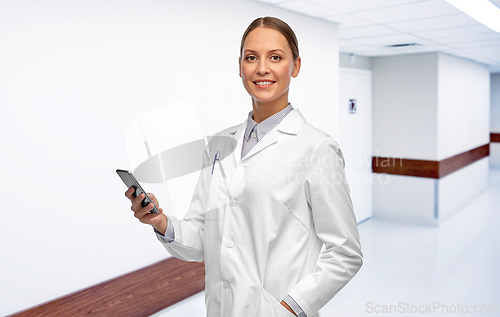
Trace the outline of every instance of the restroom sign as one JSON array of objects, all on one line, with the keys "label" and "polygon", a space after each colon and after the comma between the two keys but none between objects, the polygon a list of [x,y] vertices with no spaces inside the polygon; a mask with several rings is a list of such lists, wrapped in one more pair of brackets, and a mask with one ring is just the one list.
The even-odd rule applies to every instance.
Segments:
[{"label": "restroom sign", "polygon": [[356,103],[356,99],[349,99],[349,114],[356,114],[357,107]]}]

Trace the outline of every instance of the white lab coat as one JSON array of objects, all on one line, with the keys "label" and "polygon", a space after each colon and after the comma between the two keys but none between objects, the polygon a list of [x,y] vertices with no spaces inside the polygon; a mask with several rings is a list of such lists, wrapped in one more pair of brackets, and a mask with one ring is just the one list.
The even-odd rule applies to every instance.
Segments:
[{"label": "white lab coat", "polygon": [[[203,155],[204,167],[201,171],[188,213],[182,220],[170,215],[176,238],[170,243],[160,240],[170,254],[184,261],[205,261],[206,274],[205,299],[208,317],[288,317],[295,316],[279,303],[289,294],[309,317],[317,317],[321,308],[356,274],[362,264],[362,255],[355,216],[344,171],[344,158],[336,142],[330,136],[306,122],[299,110],[295,109],[258,142],[241,161],[241,152],[246,122],[217,133],[206,147]],[[217,150],[221,159],[213,165]],[[319,254],[324,243],[326,249]]]}]

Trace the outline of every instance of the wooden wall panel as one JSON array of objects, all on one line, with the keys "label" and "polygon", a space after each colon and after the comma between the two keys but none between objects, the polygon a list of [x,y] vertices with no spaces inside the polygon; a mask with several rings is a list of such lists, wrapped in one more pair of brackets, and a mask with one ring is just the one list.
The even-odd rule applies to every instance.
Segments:
[{"label": "wooden wall panel", "polygon": [[398,158],[380,157],[372,157],[372,171],[375,173],[383,173],[397,175],[431,178],[438,179],[458,170],[476,161],[489,155],[489,143],[440,161],[424,160],[418,160]]},{"label": "wooden wall panel", "polygon": [[133,316],[149,316],[191,296],[205,289],[205,271],[204,262],[185,262],[174,258],[170,258],[136,271],[62,297],[12,315],[17,317],[26,316],[116,316],[124,317]]},{"label": "wooden wall panel", "polygon": [[372,171],[375,173],[383,173],[396,175],[411,176],[423,177],[430,178],[439,178],[439,162],[435,161],[423,160],[418,160],[397,158],[379,157],[372,157]]},{"label": "wooden wall panel", "polygon": [[491,133],[490,136],[490,142],[500,142],[500,133]]},{"label": "wooden wall panel", "polygon": [[443,160],[439,162],[439,178],[443,177],[460,169],[468,165],[473,163],[478,160],[487,156],[489,156],[489,143],[484,145],[476,148],[459,154]]}]

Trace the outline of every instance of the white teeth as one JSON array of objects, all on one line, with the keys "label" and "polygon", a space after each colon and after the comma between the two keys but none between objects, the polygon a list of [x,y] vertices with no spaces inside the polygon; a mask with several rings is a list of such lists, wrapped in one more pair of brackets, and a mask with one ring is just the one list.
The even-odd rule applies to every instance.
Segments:
[{"label": "white teeth", "polygon": [[273,82],[256,82],[257,85],[268,85],[273,84]]}]

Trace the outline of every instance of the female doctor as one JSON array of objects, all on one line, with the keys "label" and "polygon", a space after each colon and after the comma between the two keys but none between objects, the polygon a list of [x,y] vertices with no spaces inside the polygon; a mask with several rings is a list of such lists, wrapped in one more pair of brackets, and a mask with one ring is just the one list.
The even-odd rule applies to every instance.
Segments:
[{"label": "female doctor", "polygon": [[[355,216],[344,171],[344,158],[338,145],[332,137],[308,123],[298,109],[294,109],[288,100],[290,80],[299,74],[301,63],[297,40],[291,28],[281,20],[270,16],[254,20],[244,33],[240,46],[239,74],[252,101],[252,108],[245,122],[216,133],[203,152],[203,165],[188,212],[182,220],[170,215],[149,213],[153,206],[141,207],[142,195],[134,199],[131,187],[125,194],[132,202],[132,209],[139,220],[154,227],[159,240],[171,255],[185,261],[205,261],[206,275],[205,299],[208,317],[255,317],[320,316],[319,310],[335,296],[352,278],[362,266],[362,255]],[[160,206],[153,194],[148,193],[155,205]]]}]

